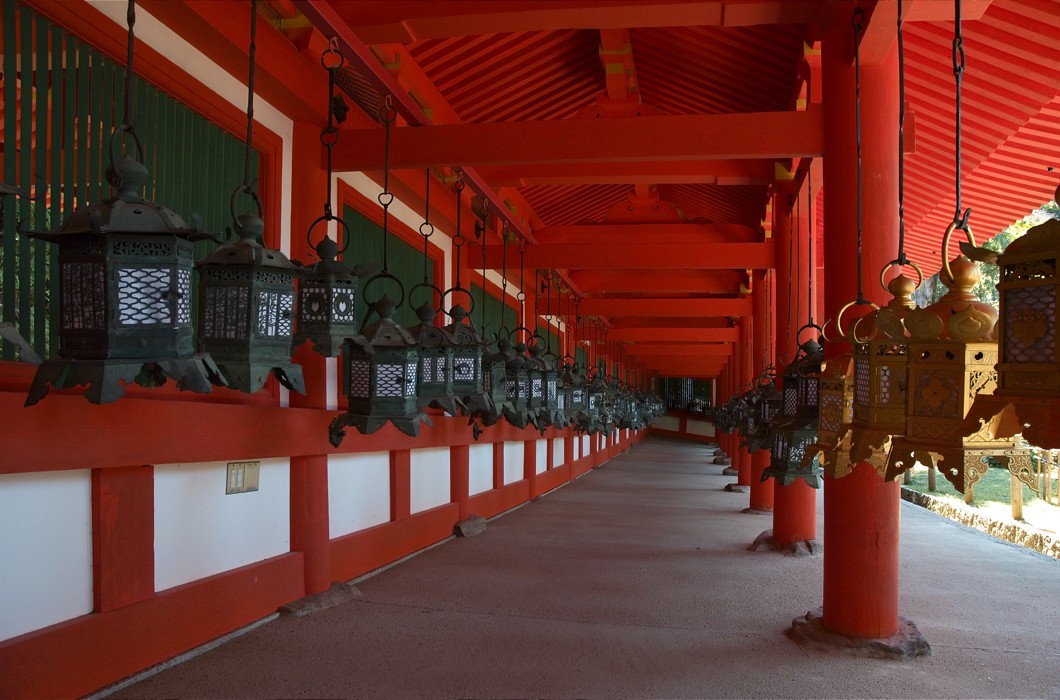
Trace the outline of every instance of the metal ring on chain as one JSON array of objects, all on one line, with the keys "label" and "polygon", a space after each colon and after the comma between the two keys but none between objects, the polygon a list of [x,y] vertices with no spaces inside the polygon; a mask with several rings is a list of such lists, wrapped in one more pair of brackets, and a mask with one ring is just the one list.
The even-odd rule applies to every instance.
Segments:
[{"label": "metal ring on chain", "polygon": [[435,228],[432,223],[425,222],[419,225],[419,234],[425,238],[429,238],[434,234]]},{"label": "metal ring on chain", "polygon": [[[885,290],[889,291],[885,278],[887,272],[894,267],[902,267],[905,265],[896,259],[884,265],[881,270],[879,279],[881,285]],[[924,275],[922,270],[915,262],[907,260],[904,264],[913,268],[918,273],[918,280],[914,290],[919,289],[924,280]]]},{"label": "metal ring on chain", "polygon": [[388,191],[382,191],[377,197],[378,202],[385,208],[390,206],[394,200],[394,194]]},{"label": "metal ring on chain", "polygon": [[[941,249],[943,268],[948,280],[953,281],[953,277],[948,256],[948,250],[951,237],[953,233],[957,228],[957,221],[949,223],[943,238]],[[965,233],[968,241],[973,248],[977,246],[971,227],[966,224],[962,229]]]},{"label": "metal ring on chain", "polygon": [[329,48],[322,52],[320,59],[321,66],[327,70],[336,70],[345,66],[345,59],[341,52],[339,51],[337,37],[332,37],[329,43]]},{"label": "metal ring on chain", "polygon": [[[349,226],[342,218],[332,215],[323,215],[316,218],[311,224],[306,235],[306,239],[311,249],[316,249],[316,245],[313,243],[311,235],[314,228],[320,223],[334,220],[338,222],[343,228],[345,232],[345,244],[338,251],[340,254],[346,251],[349,247],[352,236]],[[327,237],[326,233],[321,240]]]}]

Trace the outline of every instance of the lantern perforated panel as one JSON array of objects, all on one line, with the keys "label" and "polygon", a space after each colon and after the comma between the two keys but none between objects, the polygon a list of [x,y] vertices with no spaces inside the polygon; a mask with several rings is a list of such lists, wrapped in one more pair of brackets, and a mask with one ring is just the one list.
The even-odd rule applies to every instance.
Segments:
[{"label": "lantern perforated panel", "polygon": [[868,358],[855,357],[854,363],[855,373],[854,399],[856,404],[863,406],[869,406],[870,388],[870,367]]},{"label": "lantern perforated panel", "polygon": [[574,388],[572,395],[572,399],[573,407],[580,409],[584,407],[585,401],[584,390],[579,388]]},{"label": "lantern perforated panel", "polygon": [[821,396],[821,404],[819,412],[820,428],[822,432],[836,432],[841,428],[842,408],[842,399],[840,395],[828,393]]},{"label": "lantern perforated panel", "polygon": [[515,399],[517,390],[517,382],[513,379],[507,379],[505,383],[506,395],[509,399]]},{"label": "lantern perforated panel", "polygon": [[883,404],[888,404],[891,400],[891,367],[888,365],[883,365],[879,367],[879,402]]},{"label": "lantern perforated panel", "polygon": [[204,310],[202,334],[204,338],[229,339],[243,339],[247,336],[248,302],[248,290],[240,287],[209,287],[206,291],[206,298],[202,301]]},{"label": "lantern perforated panel", "polygon": [[547,400],[551,402],[557,400],[557,380],[554,378],[549,378],[547,382]]},{"label": "lantern perforated panel", "polygon": [[531,383],[531,397],[537,399],[543,397],[543,383],[542,379],[535,377]]},{"label": "lantern perforated panel", "polygon": [[415,397],[417,393],[416,380],[416,375],[417,365],[414,361],[413,363],[406,363],[405,367],[404,388],[404,397]]},{"label": "lantern perforated panel", "polygon": [[1033,286],[1006,290],[1004,304],[1004,362],[1027,363],[1049,363],[1054,361],[1053,354],[1055,346],[1055,288],[1051,286]]},{"label": "lantern perforated panel", "polygon": [[170,289],[170,270],[166,268],[149,268],[123,267],[117,269],[118,277],[117,299],[119,322],[124,326],[132,326],[162,324],[169,324],[172,317],[168,300]]},{"label": "lantern perforated panel", "polygon": [[355,359],[350,361],[349,365],[349,395],[356,398],[368,398],[369,394],[371,365],[368,360]]},{"label": "lantern perforated panel", "polygon": [[344,324],[351,324],[355,322],[355,292],[353,287],[338,286],[332,290],[332,320],[337,323]]},{"label": "lantern perforated panel", "polygon": [[106,327],[104,308],[104,268],[102,263],[69,262],[61,265],[62,315],[62,326],[66,329],[102,329]]},{"label": "lantern perforated panel", "polygon": [[177,323],[183,325],[191,325],[192,298],[191,285],[191,270],[188,268],[182,268],[177,270],[177,288],[179,296],[177,302]]},{"label": "lantern perforated panel", "polygon": [[783,394],[784,410],[784,414],[788,416],[792,416],[796,414],[798,400],[797,391],[794,386],[789,386],[785,385]]},{"label": "lantern perforated panel", "polygon": [[264,290],[259,292],[258,303],[257,335],[272,338],[280,338],[291,337],[293,330],[293,294],[275,291]]},{"label": "lantern perforated panel", "polygon": [[475,358],[457,354],[454,358],[454,382],[474,382],[476,374]]},{"label": "lantern perforated panel", "polygon": [[[376,365],[375,372],[375,396],[382,398],[404,398],[406,381],[406,364],[400,363],[383,362]],[[415,368],[411,370],[414,377]]]},{"label": "lantern perforated panel", "polygon": [[327,322],[328,318],[327,291],[325,287],[321,286],[313,286],[303,285],[300,289],[300,310],[304,320],[311,322]]}]

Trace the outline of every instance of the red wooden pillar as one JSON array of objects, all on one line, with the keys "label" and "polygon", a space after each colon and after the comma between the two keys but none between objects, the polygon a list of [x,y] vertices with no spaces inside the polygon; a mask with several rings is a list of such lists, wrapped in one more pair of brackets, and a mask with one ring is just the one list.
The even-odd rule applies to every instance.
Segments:
[{"label": "red wooden pillar", "polygon": [[391,485],[390,491],[391,507],[391,521],[399,521],[409,519],[411,512],[411,451],[407,449],[390,451]]},{"label": "red wooden pillar", "polygon": [[[780,362],[789,361],[795,356],[798,342],[795,335],[808,317],[809,304],[807,274],[817,268],[806,263],[808,243],[810,238],[807,193],[806,183],[798,193],[785,194],[774,205],[774,237],[776,241],[776,341],[775,348]],[[788,485],[775,484],[773,520],[773,542],[778,546],[816,539],[816,511],[817,491],[801,480]],[[793,259],[801,262],[798,270],[792,266]],[[819,174],[815,171],[815,183],[820,184]]]},{"label": "red wooden pillar", "polygon": [[537,439],[524,440],[524,456],[523,460],[524,464],[524,478],[528,480],[530,498],[540,495],[539,491],[540,487],[537,471]]},{"label": "red wooden pillar", "polygon": [[[770,308],[773,304],[770,273],[766,270],[758,270],[753,273],[752,291],[754,315],[752,324],[754,353],[753,360],[755,378],[768,366],[773,364],[774,349],[769,341],[772,329],[768,328],[767,320],[771,314]],[[762,474],[769,466],[772,453],[768,450],[760,449],[751,455],[749,476],[750,484],[749,506],[752,511],[761,512],[773,511],[774,501],[774,479],[762,480]]]},{"label": "red wooden pillar", "polygon": [[[825,527],[823,618],[826,628],[850,637],[888,637],[898,630],[898,588],[899,486],[883,480],[868,464],[862,463],[848,476],[838,479],[824,478]],[[834,318],[843,304],[857,296],[856,242],[857,212],[854,98],[855,78],[852,60],[851,6],[831,7],[822,44],[822,81],[826,98],[825,127],[824,187],[828,198],[824,222],[827,241],[824,251],[828,288],[825,300],[827,317]],[[879,65],[862,65],[861,77],[863,197],[863,266],[866,297],[882,305],[884,293],[874,281],[884,265],[895,257],[897,233],[897,148],[898,98],[896,49],[894,45]],[[830,356],[844,350],[833,343],[827,350]]]},{"label": "red wooden pillar", "polygon": [[451,501],[458,505],[458,520],[462,521],[468,518],[469,510],[469,445],[462,444],[450,446],[451,494]]},{"label": "red wooden pillar", "polygon": [[[750,317],[744,317],[739,320],[740,335],[739,358],[736,393],[742,393],[751,384],[753,368],[751,362],[751,351],[753,344],[752,324]],[[733,465],[738,469],[738,477],[737,484],[749,487],[751,479],[751,457],[746,447],[739,446],[742,441],[734,432],[734,440],[736,451],[733,460]]]},{"label": "red wooden pillar", "polygon": [[[331,559],[329,523],[328,476],[327,455],[292,456],[290,466],[290,522],[292,551],[304,553],[305,593],[312,594],[326,590],[331,584]],[[328,182],[325,171],[320,168],[320,125],[294,123],[292,144],[291,221],[292,259],[308,263],[316,259],[315,253],[310,251],[305,232],[320,213]],[[304,343],[295,353],[294,360],[302,366],[306,391],[305,396],[292,392],[290,398],[291,407],[327,409],[327,383],[325,358],[313,351],[310,343]],[[321,226],[314,231],[314,235],[323,235],[325,229]]]},{"label": "red wooden pillar", "polygon": [[149,466],[92,469],[92,520],[94,612],[104,613],[154,596],[154,510],[153,467]]}]

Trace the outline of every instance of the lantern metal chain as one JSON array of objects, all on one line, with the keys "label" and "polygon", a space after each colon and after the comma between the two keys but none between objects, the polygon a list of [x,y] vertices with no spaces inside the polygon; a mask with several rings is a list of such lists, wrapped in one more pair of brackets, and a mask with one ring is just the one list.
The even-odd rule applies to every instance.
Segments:
[{"label": "lantern metal chain", "polygon": [[[327,70],[329,85],[328,92],[327,125],[320,135],[320,142],[325,147],[326,155],[326,194],[323,210],[323,220],[330,221],[335,219],[332,206],[331,191],[331,185],[333,174],[333,150],[339,139],[339,132],[335,125],[335,111],[333,107],[335,103],[336,72],[345,65],[345,60],[338,48],[337,37],[331,37],[328,49],[323,52],[320,59],[321,65]],[[246,168],[249,181],[250,158],[249,132]],[[253,93],[253,78],[251,78],[251,97]],[[253,37],[250,44],[253,46]]]},{"label": "lantern metal chain", "polygon": [[506,224],[502,230],[502,268],[501,295],[499,311],[499,332],[505,329],[504,322],[504,312],[507,296],[507,270],[506,266],[507,258],[508,230]]},{"label": "lantern metal chain", "polygon": [[[808,326],[814,326],[813,311],[813,284],[814,272],[813,243],[815,233],[813,223],[814,204],[813,193],[812,167],[808,166],[807,170],[808,204],[808,248],[807,273],[807,296]],[[861,277],[862,273],[861,256],[861,221],[859,212],[858,241],[858,297],[861,303],[867,303],[863,300]],[[859,194],[859,210],[861,199]],[[860,166],[859,168],[859,182],[860,180]]]},{"label": "lantern metal chain", "polygon": [[905,101],[904,59],[903,22],[903,0],[898,0],[897,7],[897,42],[899,86],[899,116],[898,149],[898,254],[892,264],[900,266],[908,264],[904,249],[905,230],[904,221],[904,148],[905,142],[904,127],[906,110]]},{"label": "lantern metal chain", "polygon": [[955,21],[954,36],[952,44],[952,60],[956,91],[955,110],[955,192],[956,206],[953,222],[956,229],[961,230],[967,230],[969,216],[971,212],[970,208],[962,210],[962,200],[961,179],[962,162],[961,158],[962,150],[962,80],[965,69],[966,59],[961,30],[961,0],[955,0]]},{"label": "lantern metal chain", "polygon": [[248,50],[249,58],[248,87],[247,110],[246,108],[247,125],[245,145],[244,178],[240,190],[245,193],[251,193],[253,189],[251,174],[251,164],[253,148],[252,144],[254,115],[254,95],[256,55],[257,0],[251,2],[250,39]]},{"label": "lantern metal chain", "polygon": [[429,241],[435,230],[429,219],[430,211],[430,186],[431,182],[430,167],[426,168],[425,185],[425,216],[424,221],[419,228],[419,232],[423,239],[423,283],[428,285],[429,265]]},{"label": "lantern metal chain", "polygon": [[546,354],[551,352],[550,344],[552,319],[551,308],[552,274],[552,270],[547,270],[544,278],[546,285],[546,312],[545,316],[546,324],[546,335],[545,340],[546,350]]},{"label": "lantern metal chain", "polygon": [[[857,187],[856,191],[857,209],[857,257],[858,261],[857,276],[857,304],[866,304],[863,290],[862,249],[863,231],[862,217],[863,213],[862,135],[861,130],[860,75],[860,37],[864,16],[864,10],[860,7],[854,7],[852,23],[854,33],[855,85],[855,108],[857,175]],[[810,208],[809,214],[812,218],[813,206],[812,197],[808,201]],[[811,224],[809,233],[812,246],[813,229]]]},{"label": "lantern metal chain", "polygon": [[526,327],[525,304],[526,295],[524,289],[524,259],[526,248],[525,241],[521,241],[518,248],[519,258],[519,290],[516,296],[520,306],[519,317],[519,325],[524,328],[524,334],[529,332]]},{"label": "lantern metal chain", "polygon": [[794,226],[795,208],[795,204],[798,199],[795,195],[788,194],[789,216],[789,242],[788,259],[789,263],[788,276],[788,284],[789,290],[787,300],[787,322],[786,329],[788,339],[791,335],[792,307],[792,296],[791,292],[793,288],[791,283],[793,275]]},{"label": "lantern metal chain", "polygon": [[[132,112],[133,106],[131,101],[134,90],[135,75],[134,70],[134,35],[135,13],[135,0],[129,0],[127,10],[127,22],[128,26],[127,43],[126,78],[125,84],[123,124],[122,129],[127,131],[132,129],[134,118]],[[253,66],[253,24],[251,34],[251,62]],[[253,91],[251,82],[251,95]]]},{"label": "lantern metal chain", "polygon": [[481,220],[480,222],[476,222],[475,229],[476,234],[481,236],[482,265],[481,270],[481,295],[482,301],[480,315],[481,320],[480,327],[485,335],[486,321],[486,248],[487,241],[486,230],[487,228],[485,222],[488,217],[489,210],[485,199],[483,199],[479,215]]},{"label": "lantern metal chain", "polygon": [[391,127],[396,120],[397,112],[393,105],[393,97],[387,93],[383,106],[380,111],[380,117],[384,125],[384,162],[383,189],[377,198],[383,210],[383,262],[381,275],[389,275],[388,262],[388,241],[389,207],[394,199],[394,195],[389,190],[390,167],[389,169]]},{"label": "lantern metal chain", "polygon": [[457,180],[455,184],[456,200],[456,213],[455,226],[456,230],[452,240],[454,250],[456,267],[455,270],[455,290],[462,290],[461,281],[461,256],[462,248],[466,241],[462,233],[461,222],[462,197],[465,186],[462,173],[458,173]]}]

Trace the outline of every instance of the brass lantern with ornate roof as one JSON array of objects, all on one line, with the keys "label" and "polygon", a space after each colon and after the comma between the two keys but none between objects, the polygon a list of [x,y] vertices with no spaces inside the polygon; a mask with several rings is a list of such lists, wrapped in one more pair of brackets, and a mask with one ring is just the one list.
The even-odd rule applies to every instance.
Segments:
[{"label": "brass lantern with ornate roof", "polygon": [[[995,438],[992,424],[983,425],[975,434],[965,437],[962,425],[976,395],[993,393],[996,387],[998,346],[994,337],[997,312],[993,307],[978,300],[971,291],[980,276],[975,264],[962,254],[944,266],[940,279],[949,290],[940,300],[926,308],[913,311],[905,318],[905,327],[910,333],[906,424],[903,436],[893,438],[886,476],[892,480],[918,462],[935,466],[962,493],[980,479],[986,469],[984,459],[991,457],[1007,464],[1010,470],[1030,466],[1027,450],[1018,449],[1014,438]],[[945,237],[942,250],[947,250],[952,224]]]},{"label": "brass lantern with ornate roof", "polygon": [[906,391],[908,336],[903,322],[917,306],[911,297],[924,277],[918,283],[901,273],[884,285],[884,277],[891,264],[881,272],[880,282],[892,297],[887,304],[857,319],[852,328],[854,375],[853,400],[853,418],[851,432],[851,462],[869,461],[882,472],[883,455],[887,453],[891,436],[903,434],[906,421]]}]

